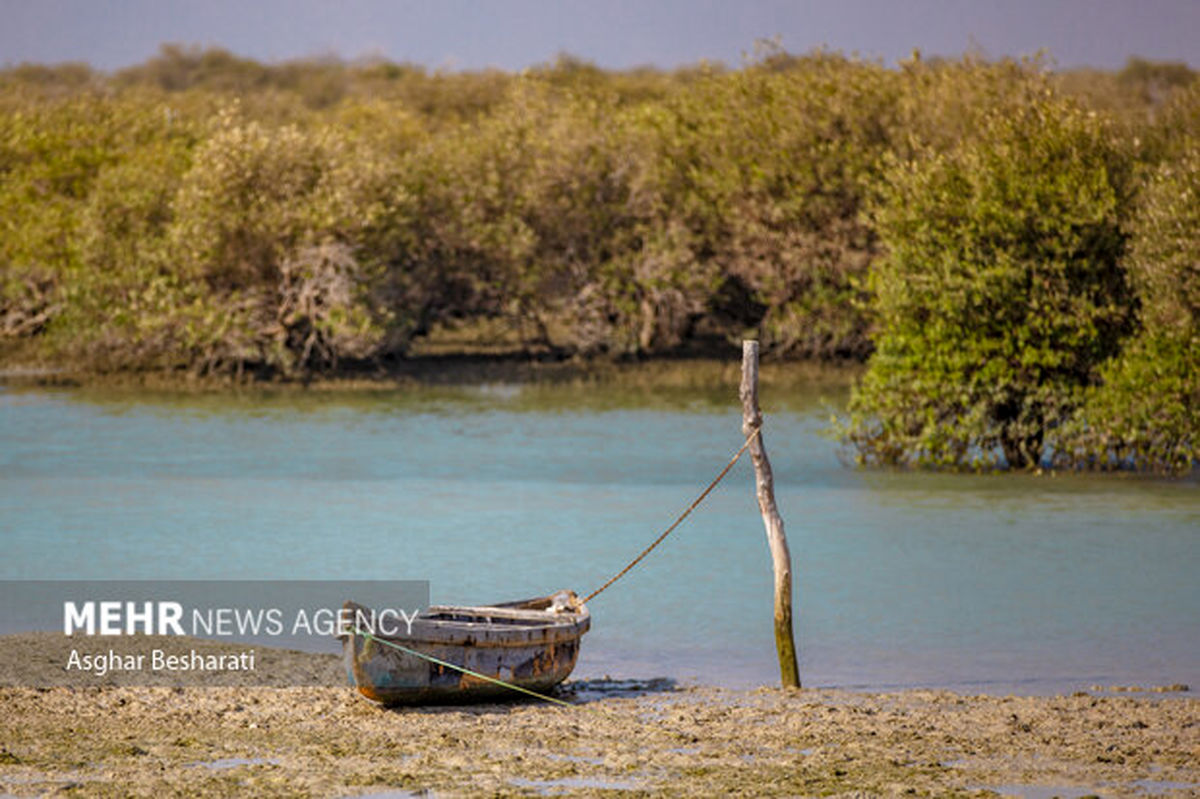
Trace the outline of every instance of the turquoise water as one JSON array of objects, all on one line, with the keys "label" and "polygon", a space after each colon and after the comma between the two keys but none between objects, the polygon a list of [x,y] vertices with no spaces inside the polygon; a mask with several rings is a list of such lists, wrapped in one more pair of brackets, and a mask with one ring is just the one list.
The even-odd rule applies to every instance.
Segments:
[{"label": "turquoise water", "polygon": [[[484,602],[535,595],[563,587],[588,592],[627,562],[686,506],[742,443],[734,389],[713,384],[655,386],[652,370],[634,389],[604,382],[419,386],[387,391],[175,395],[0,389],[0,578],[429,579],[434,602]],[[766,385],[766,438],[794,561],[802,677],[808,685],[874,688],[929,685],[969,691],[1053,692],[1101,684],[1200,683],[1200,484],[1116,477],[977,476],[863,472],[845,467],[823,429],[845,392],[835,381],[808,389]],[[577,675],[690,679],[741,686],[777,679],[771,624],[771,567],[748,464],[741,464],[660,550],[590,605],[594,616]]]}]

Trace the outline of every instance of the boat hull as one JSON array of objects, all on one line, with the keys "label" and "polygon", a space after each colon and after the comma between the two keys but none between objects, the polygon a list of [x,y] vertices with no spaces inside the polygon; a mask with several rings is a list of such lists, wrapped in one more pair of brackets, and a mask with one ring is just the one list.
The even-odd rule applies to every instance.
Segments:
[{"label": "boat hull", "polygon": [[[433,606],[416,618],[406,636],[352,633],[342,637],[345,663],[349,678],[365,697],[385,705],[457,703],[520,697],[520,693],[476,675],[481,675],[539,693],[550,690],[569,676],[578,660],[581,637],[591,626],[588,612],[569,591],[546,597],[491,606],[463,607]],[[351,612],[368,611],[349,601],[344,607]],[[403,650],[422,653],[424,658]]]}]

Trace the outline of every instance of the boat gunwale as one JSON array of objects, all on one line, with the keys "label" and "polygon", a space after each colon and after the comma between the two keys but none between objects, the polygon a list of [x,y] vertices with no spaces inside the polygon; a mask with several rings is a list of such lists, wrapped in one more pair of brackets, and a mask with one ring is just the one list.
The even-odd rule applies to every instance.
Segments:
[{"label": "boat gunwale", "polygon": [[[551,645],[579,638],[590,629],[590,612],[582,604],[568,611],[531,610],[485,606],[432,606],[413,620],[409,633],[405,635],[373,633],[369,636],[353,632],[347,634],[393,642],[406,646],[421,646],[497,648],[534,647]],[[508,624],[482,620],[476,621],[431,618],[424,614],[430,611],[448,611],[465,615],[493,616],[534,623],[526,624]],[[347,602],[345,605],[370,610],[354,602]]]}]

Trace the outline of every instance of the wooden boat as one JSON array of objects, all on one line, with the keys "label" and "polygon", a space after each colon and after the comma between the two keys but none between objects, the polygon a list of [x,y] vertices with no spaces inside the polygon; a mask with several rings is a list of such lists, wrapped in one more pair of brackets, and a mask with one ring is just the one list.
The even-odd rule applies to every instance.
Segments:
[{"label": "wooden boat", "polygon": [[[542,694],[563,681],[572,672],[578,658],[581,636],[590,628],[590,613],[572,591],[560,591],[550,596],[486,606],[432,606],[418,615],[411,625],[411,634],[367,636],[355,631],[341,637],[345,663],[350,680],[365,697],[386,705],[462,702],[522,695],[511,689],[390,646],[388,642],[465,669]],[[370,610],[348,601],[343,608],[352,614],[370,614]]]}]

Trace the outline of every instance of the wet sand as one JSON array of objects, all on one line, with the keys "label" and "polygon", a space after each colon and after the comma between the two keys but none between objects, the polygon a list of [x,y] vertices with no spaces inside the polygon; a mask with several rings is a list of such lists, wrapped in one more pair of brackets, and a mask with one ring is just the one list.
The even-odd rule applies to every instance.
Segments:
[{"label": "wet sand", "polygon": [[223,796],[237,794],[284,796],[433,795],[627,794],[716,795],[986,795],[988,789],[1042,796],[1200,795],[1200,702],[1186,694],[1131,693],[1053,697],[992,697],[925,691],[873,695],[834,691],[728,690],[659,680],[642,683],[599,681],[570,683],[563,695],[579,705],[567,708],[536,702],[436,708],[382,709],[347,688],[206,687],[0,688],[0,795]]}]

